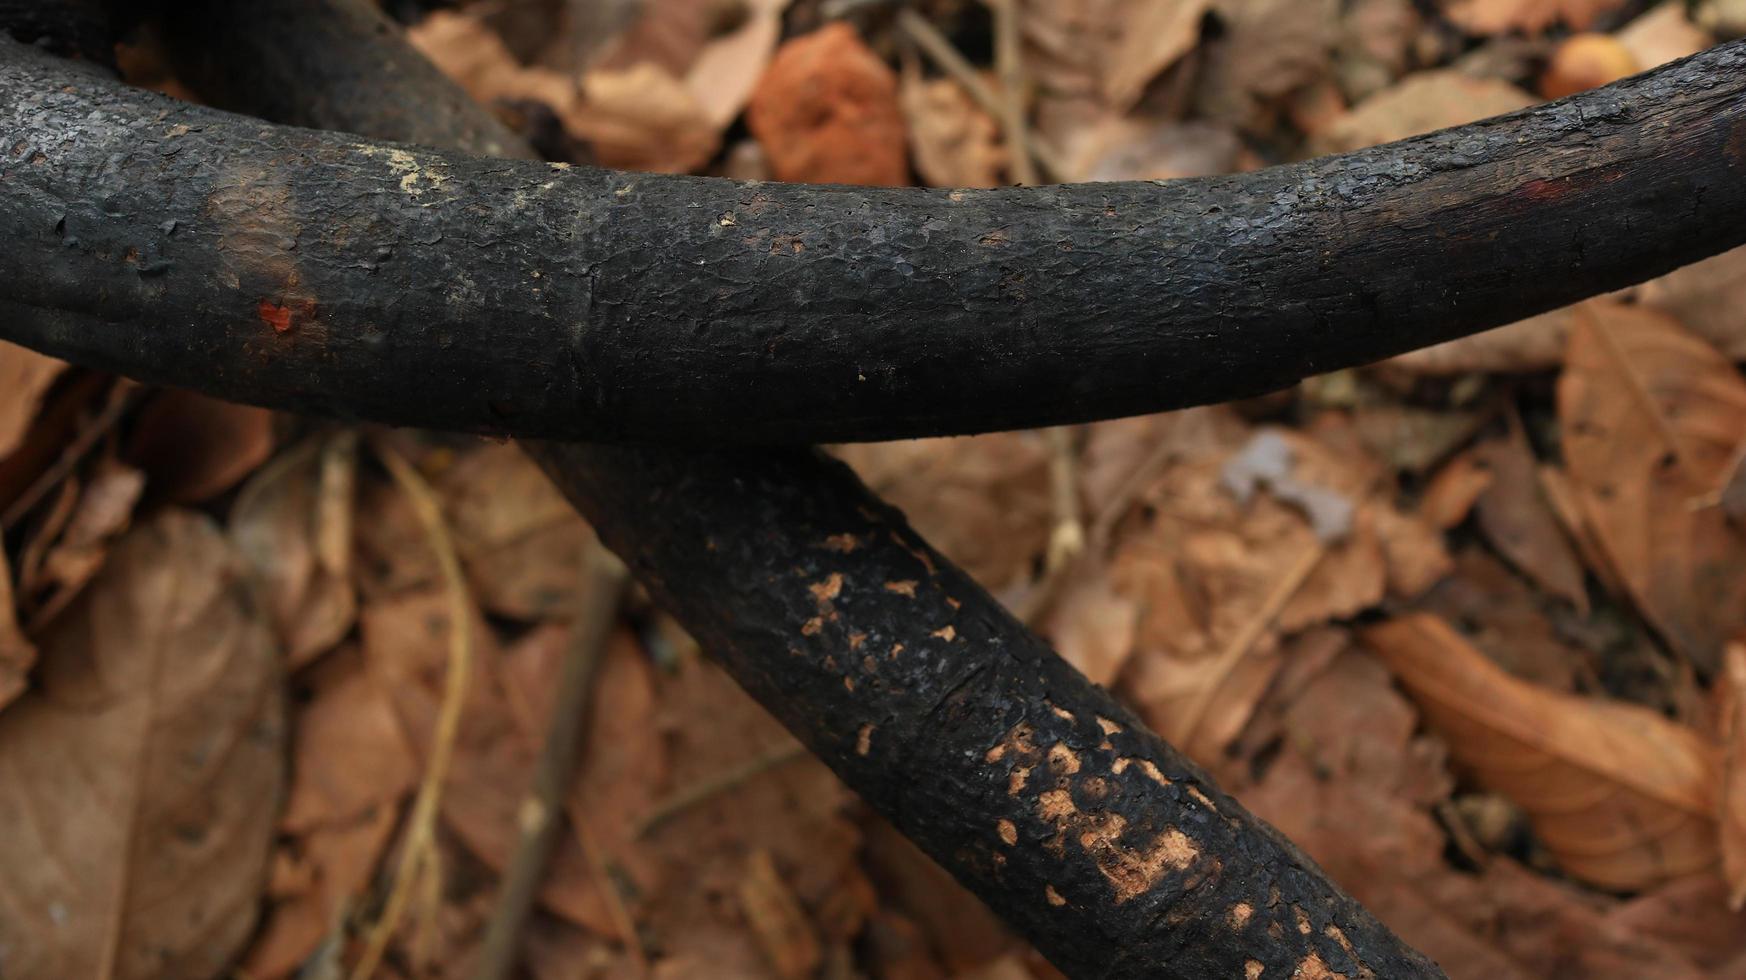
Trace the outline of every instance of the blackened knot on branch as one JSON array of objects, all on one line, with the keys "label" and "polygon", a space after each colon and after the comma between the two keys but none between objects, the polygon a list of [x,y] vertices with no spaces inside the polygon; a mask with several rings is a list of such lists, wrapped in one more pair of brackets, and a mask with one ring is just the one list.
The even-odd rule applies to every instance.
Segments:
[{"label": "blackened knot on branch", "polygon": [[0,202],[0,304],[6,337],[62,356],[282,408],[434,427],[543,437],[681,443],[837,441],[976,431],[1104,418],[1242,397],[1503,323],[1644,279],[1746,240],[1746,40],[1559,103],[1356,153],[1224,178],[981,191],[813,187],[560,168],[283,128],[166,100],[93,77],[66,85],[63,69],[15,45],[0,51],[0,173],[11,190]]}]

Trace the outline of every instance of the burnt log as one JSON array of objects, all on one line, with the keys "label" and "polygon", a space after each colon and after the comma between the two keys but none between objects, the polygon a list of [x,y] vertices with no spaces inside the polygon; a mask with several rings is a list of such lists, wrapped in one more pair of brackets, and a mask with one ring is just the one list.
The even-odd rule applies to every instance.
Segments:
[{"label": "burnt log", "polygon": [[[797,186],[619,172],[496,159],[265,124],[90,78],[75,85],[15,47],[0,53],[0,158],[8,192],[0,201],[0,336],[84,363],[288,410],[529,437],[710,445],[890,438],[1091,420],[1238,398],[1490,327],[1638,281],[1746,242],[1746,40],[1560,102],[1365,151],[1223,178],[975,191]],[[305,85],[296,77],[275,97],[289,99]]]}]

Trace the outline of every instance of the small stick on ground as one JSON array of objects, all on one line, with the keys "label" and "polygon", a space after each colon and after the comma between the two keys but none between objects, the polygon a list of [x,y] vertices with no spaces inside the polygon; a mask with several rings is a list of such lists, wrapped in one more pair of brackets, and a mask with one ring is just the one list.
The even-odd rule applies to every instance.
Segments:
[{"label": "small stick on ground", "polygon": [[[478,980],[501,980],[512,975],[518,959],[521,932],[532,909],[559,836],[564,801],[583,750],[594,685],[627,586],[628,574],[622,563],[598,545],[590,543],[583,565],[579,607],[570,644],[561,666],[544,745],[534,772],[530,789],[518,812],[519,842],[502,879],[497,904],[487,928],[473,976]],[[632,949],[638,948],[633,926],[625,941]]]},{"label": "small stick on ground", "polygon": [[1022,39],[1014,0],[992,0],[995,28],[996,64],[1002,90],[1000,118],[1011,157],[1011,178],[1014,183],[1025,186],[1035,186],[1041,182],[1030,144],[1030,137],[1024,109],[1024,73],[1022,59]]},{"label": "small stick on ground", "polygon": [[774,749],[716,777],[696,783],[656,805],[638,824],[633,834],[634,839],[646,837],[668,821],[688,810],[755,777],[807,755],[807,750],[799,742],[790,742]]},{"label": "small stick on ground", "polygon": [[58,487],[88,455],[104,436],[111,431],[130,410],[138,405],[151,390],[123,378],[102,411],[75,436],[52,465],[43,471],[0,516],[0,531],[10,531],[51,491]]},{"label": "small stick on ground", "polygon": [[368,934],[364,950],[351,975],[352,980],[368,980],[375,973],[407,907],[421,872],[434,855],[436,823],[443,786],[454,751],[473,661],[473,626],[468,592],[455,548],[433,489],[408,462],[384,442],[376,445],[378,456],[409,501],[437,558],[449,605],[450,630],[449,657],[443,694],[429,758],[414,802],[400,858],[383,912]]}]

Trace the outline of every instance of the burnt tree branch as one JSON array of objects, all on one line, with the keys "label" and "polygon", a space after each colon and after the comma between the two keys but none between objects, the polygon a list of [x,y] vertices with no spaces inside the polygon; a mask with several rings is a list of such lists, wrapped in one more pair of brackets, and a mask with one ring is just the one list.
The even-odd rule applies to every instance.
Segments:
[{"label": "burnt tree branch", "polygon": [[[534,450],[567,493],[681,620],[812,749],[1074,976],[1288,976],[1300,970],[1398,977],[1441,975],[1324,878],[1314,864],[1256,820],[1006,614],[994,600],[915,537],[896,513],[872,498],[844,468],[807,452],[683,455],[672,451],[546,446]],[[443,99],[422,100],[424,85],[447,83],[410,71],[383,74],[410,81],[367,88],[341,112],[305,121],[397,134],[421,103],[441,118]],[[298,45],[296,31],[227,39],[236,59],[247,61],[252,44]],[[477,118],[438,123],[429,138],[468,144],[467,128],[490,129]],[[190,352],[213,376],[247,367],[222,350]],[[321,396],[343,406],[356,397],[343,378],[317,377]],[[383,37],[374,56],[401,61],[411,54]],[[166,280],[155,301],[175,303],[180,280]]]},{"label": "burnt tree branch", "polygon": [[[0,202],[0,329],[5,337],[61,356],[274,407],[435,427],[549,438],[703,443],[871,439],[1081,421],[1226,400],[1482,329],[1641,280],[1746,240],[1746,40],[1556,104],[1343,156],[1214,179],[976,191],[816,187],[627,173],[494,159],[272,126],[91,79],[60,87],[58,70],[14,47],[0,53],[0,169],[9,191]],[[183,355],[207,351],[222,373]]]}]

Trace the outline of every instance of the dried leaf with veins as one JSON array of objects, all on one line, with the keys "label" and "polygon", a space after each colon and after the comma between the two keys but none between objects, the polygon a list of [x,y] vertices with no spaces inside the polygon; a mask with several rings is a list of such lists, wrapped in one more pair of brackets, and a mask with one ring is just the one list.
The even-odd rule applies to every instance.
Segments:
[{"label": "dried leaf with veins", "polygon": [[357,619],[357,594],[351,578],[356,455],[354,437],[343,434],[306,442],[264,468],[240,492],[231,511],[229,535],[249,567],[261,602],[279,633],[290,667],[300,667],[334,646],[348,633]]},{"label": "dried leaf with veins", "polygon": [[215,526],[199,515],[169,510],[127,536],[71,613],[45,638],[42,686],[0,715],[0,932],[6,976],[135,978],[220,975],[254,927],[283,775],[283,723],[278,659],[269,630],[252,614],[234,555]]},{"label": "dried leaf with veins", "polygon": [[1537,834],[1569,874],[1594,885],[1615,890],[1639,889],[1714,866],[1718,859],[1715,822],[1721,755],[1706,737],[1640,706],[1569,695],[1515,680],[1469,644],[1439,617],[1416,613],[1367,630],[1363,637],[1418,703],[1427,723],[1446,738],[1453,758],[1469,767],[1481,784],[1512,799],[1527,811]]},{"label": "dried leaf with veins", "polygon": [[1701,669],[1715,669],[1724,642],[1746,625],[1746,536],[1710,499],[1721,485],[1746,428],[1746,383],[1729,360],[1662,313],[1612,304],[1588,304],[1571,336],[1566,368],[1558,384],[1559,413],[1570,482],[1583,518],[1642,614],[1673,647]]},{"label": "dried leaf with veins", "polygon": [[520,620],[534,620],[569,612],[580,577],[582,557],[594,535],[542,472],[519,448],[508,444],[486,444],[466,454],[440,479],[439,489],[470,584],[481,604],[492,613]]},{"label": "dried leaf with veins", "polygon": [[1583,569],[1574,548],[1565,535],[1544,495],[1533,452],[1519,426],[1513,426],[1508,436],[1487,441],[1475,449],[1476,459],[1489,470],[1494,479],[1477,501],[1478,524],[1490,542],[1509,561],[1548,592],[1569,602],[1576,610],[1587,611],[1588,602]]}]

